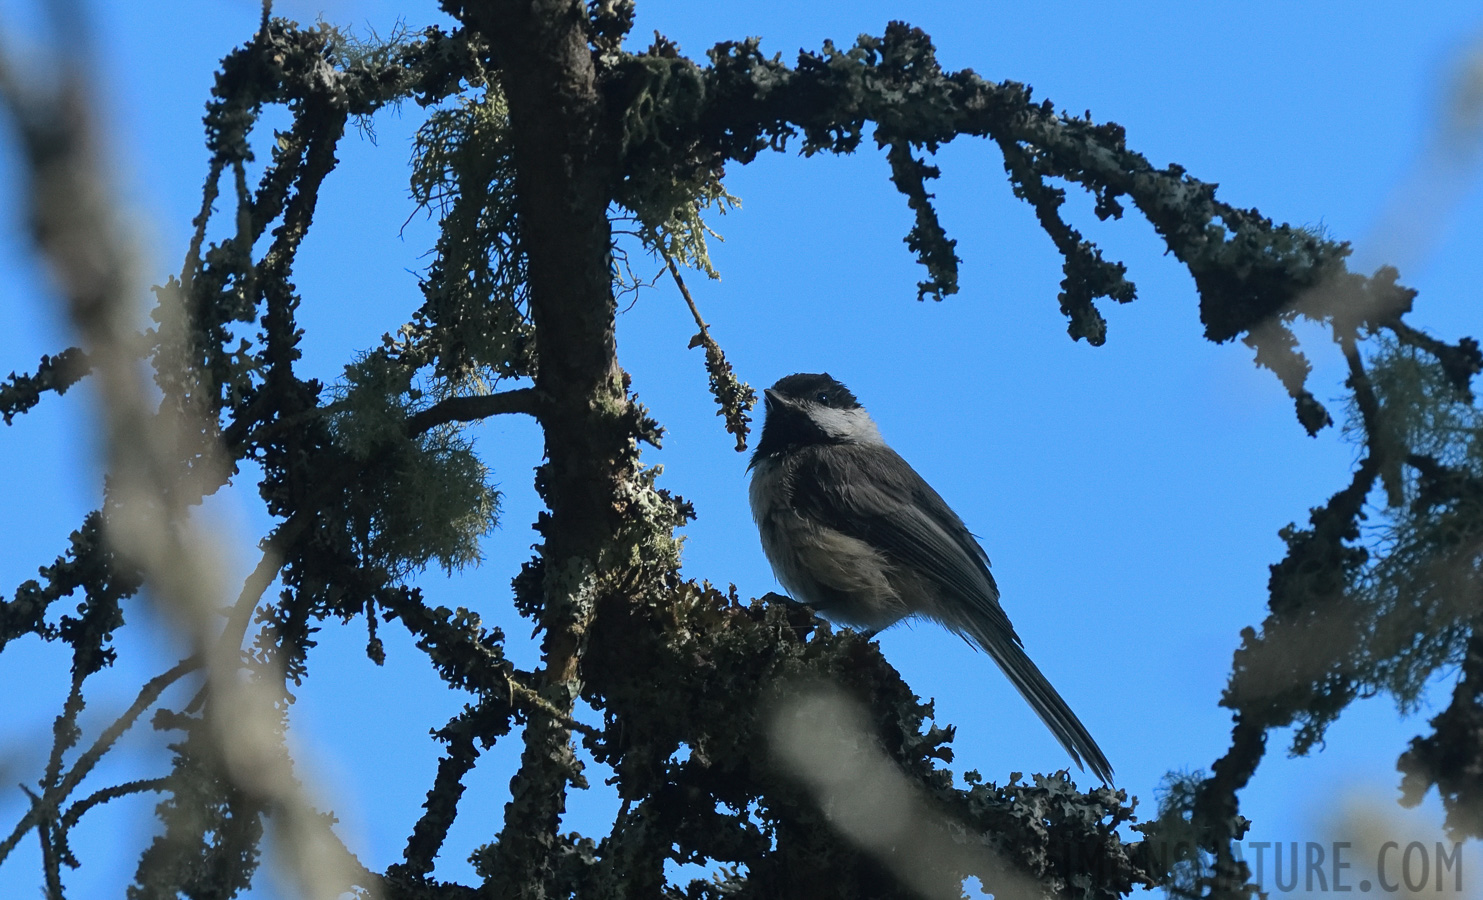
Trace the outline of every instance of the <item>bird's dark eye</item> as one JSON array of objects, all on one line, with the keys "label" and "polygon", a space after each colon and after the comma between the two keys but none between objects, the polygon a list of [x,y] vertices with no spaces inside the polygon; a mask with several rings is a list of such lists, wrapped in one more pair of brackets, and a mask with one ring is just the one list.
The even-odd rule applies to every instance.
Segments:
[{"label": "bird's dark eye", "polygon": [[819,403],[827,406],[830,401],[830,395],[826,392],[821,392],[816,398]]}]

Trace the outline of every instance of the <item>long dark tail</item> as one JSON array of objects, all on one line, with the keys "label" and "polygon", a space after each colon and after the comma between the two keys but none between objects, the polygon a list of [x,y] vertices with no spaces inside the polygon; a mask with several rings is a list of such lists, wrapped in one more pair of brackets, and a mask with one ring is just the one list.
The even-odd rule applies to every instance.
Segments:
[{"label": "long dark tail", "polygon": [[990,655],[1080,768],[1089,768],[1094,775],[1110,786],[1113,772],[1111,765],[1086,728],[1010,633],[1005,634],[991,625],[986,628],[973,621],[966,629],[974,642]]}]

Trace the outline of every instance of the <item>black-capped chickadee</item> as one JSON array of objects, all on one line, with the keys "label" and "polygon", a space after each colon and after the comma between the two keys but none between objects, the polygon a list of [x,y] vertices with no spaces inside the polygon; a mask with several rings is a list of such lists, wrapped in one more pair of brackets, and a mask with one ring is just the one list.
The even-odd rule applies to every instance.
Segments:
[{"label": "black-capped chickadee", "polygon": [[913,614],[934,620],[988,652],[1079,766],[1084,762],[1098,778],[1111,785],[1112,768],[1091,735],[1028,656],[1002,608],[987,556],[963,523],[930,485],[884,442],[874,421],[846,387],[826,374],[795,374],[783,378],[765,392],[765,419],[760,439],[751,460],[750,502],[764,550],[779,581],[792,596],[832,619],[877,631]]}]

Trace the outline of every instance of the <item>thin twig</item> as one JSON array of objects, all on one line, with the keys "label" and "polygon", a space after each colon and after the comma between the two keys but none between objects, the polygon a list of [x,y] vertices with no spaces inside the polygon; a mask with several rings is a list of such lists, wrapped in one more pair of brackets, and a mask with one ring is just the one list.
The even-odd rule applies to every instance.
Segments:
[{"label": "thin twig", "polygon": [[660,251],[667,266],[682,295],[685,300],[700,331],[699,339],[708,349],[716,344],[709,334],[708,327],[704,321],[696,303],[684,282],[672,257],[662,249]]},{"label": "thin twig", "polygon": [[151,707],[163,692],[182,677],[202,667],[204,661],[198,656],[193,655],[184,659],[168,670],[145,683],[129,708],[105,730],[88,750],[84,752],[58,785],[60,792],[58,802],[73,790],[112,746],[134,723],[144,711]]},{"label": "thin twig", "polygon": [[[50,837],[46,823],[42,823],[37,832],[41,847],[47,900],[64,900],[64,896],[60,873],[60,861],[54,844]],[[33,809],[37,799],[33,797]]]},{"label": "thin twig", "polygon": [[[75,669],[70,682],[69,693],[63,705],[63,712],[58,717],[53,727],[54,739],[44,774],[42,786],[48,792],[61,780],[64,753],[75,745],[79,735],[76,725],[76,720],[84,705],[81,692],[85,674]],[[0,859],[5,858],[0,853]]]},{"label": "thin twig", "polygon": [[219,190],[219,182],[223,169],[223,162],[219,157],[213,159],[210,165],[203,189],[203,198],[199,212],[192,222],[194,229],[180,274],[180,281],[185,289],[189,290],[197,271],[201,248],[204,242],[206,227],[209,222]]},{"label": "thin twig", "polygon": [[237,257],[241,265],[241,283],[236,287],[249,302],[255,302],[257,295],[257,268],[252,263],[252,248],[255,238],[252,194],[248,186],[244,161],[240,157],[233,159],[234,182],[238,200],[236,217],[237,231],[235,239]]}]

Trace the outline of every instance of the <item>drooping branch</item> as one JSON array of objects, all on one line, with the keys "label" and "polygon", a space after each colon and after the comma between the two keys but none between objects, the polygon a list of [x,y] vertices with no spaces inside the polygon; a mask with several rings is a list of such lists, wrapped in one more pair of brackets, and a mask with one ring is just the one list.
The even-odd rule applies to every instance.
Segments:
[{"label": "drooping branch", "polygon": [[1038,165],[1034,151],[1000,138],[999,143],[1016,195],[1030,203],[1035,210],[1043,230],[1049,235],[1064,258],[1064,278],[1059,299],[1062,312],[1069,318],[1068,332],[1074,340],[1085,338],[1092,346],[1100,346],[1106,341],[1106,323],[1093,302],[1103,296],[1125,303],[1134,300],[1135,286],[1125,279],[1126,269],[1122,263],[1109,263],[1102,258],[1100,250],[1083,238],[1080,232],[1066,223],[1058,211],[1065,197],[1064,191],[1046,184],[1044,167]]},{"label": "drooping branch", "polygon": [[905,195],[915,216],[915,222],[905,241],[908,247],[921,261],[928,271],[929,279],[918,284],[918,300],[929,294],[938,300],[957,291],[958,269],[959,260],[954,251],[956,241],[948,238],[930,201],[934,195],[927,192],[925,182],[940,177],[940,170],[913,157],[909,141],[893,140],[888,143],[887,158],[891,168],[891,179],[900,192]]},{"label": "drooping branch", "polygon": [[719,407],[717,414],[724,418],[727,432],[735,435],[737,452],[745,451],[750,419],[749,412],[756,405],[756,392],[747,384],[739,380],[721,348],[712,336],[672,257],[665,251],[663,257],[669,272],[686,302],[698,329],[688,345],[692,349],[698,346],[704,348],[710,390]]}]

